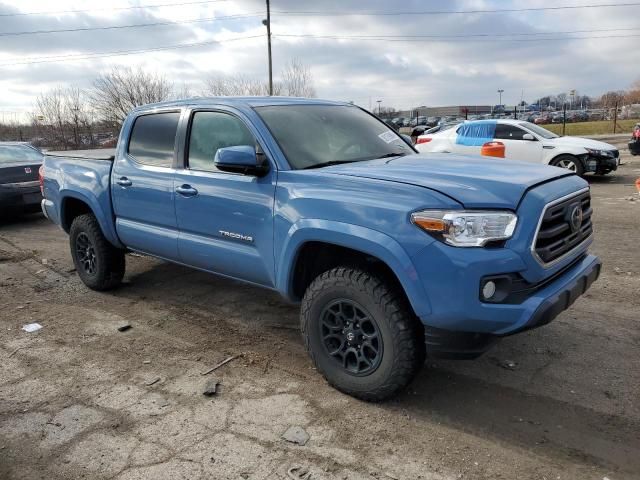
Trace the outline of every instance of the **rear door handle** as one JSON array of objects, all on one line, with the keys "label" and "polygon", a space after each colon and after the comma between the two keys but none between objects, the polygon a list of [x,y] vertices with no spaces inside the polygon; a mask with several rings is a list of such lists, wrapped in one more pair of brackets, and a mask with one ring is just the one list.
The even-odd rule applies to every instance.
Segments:
[{"label": "rear door handle", "polygon": [[196,196],[198,193],[197,189],[194,188],[187,184],[184,184],[176,188],[176,192],[181,195],[187,197],[189,197]]},{"label": "rear door handle", "polygon": [[122,187],[128,187],[132,185],[132,182],[128,178],[123,176],[115,182]]}]

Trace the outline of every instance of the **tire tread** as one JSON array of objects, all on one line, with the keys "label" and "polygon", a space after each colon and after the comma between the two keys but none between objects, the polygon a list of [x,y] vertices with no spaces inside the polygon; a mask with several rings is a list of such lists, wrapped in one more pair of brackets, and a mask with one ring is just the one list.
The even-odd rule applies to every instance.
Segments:
[{"label": "tire tread", "polygon": [[[306,348],[315,366],[333,387],[347,394],[366,401],[381,401],[389,398],[408,385],[419,371],[425,361],[425,350],[422,326],[411,310],[403,295],[377,275],[359,268],[336,267],[321,274],[312,282],[305,293],[301,307],[301,329]],[[382,309],[389,324],[392,336],[391,340],[395,345],[398,353],[393,360],[392,373],[385,383],[370,391],[362,391],[335,384],[323,370],[311,349],[309,331],[311,322],[310,313],[311,307],[315,300],[328,285],[335,286],[351,286],[370,296]]]}]

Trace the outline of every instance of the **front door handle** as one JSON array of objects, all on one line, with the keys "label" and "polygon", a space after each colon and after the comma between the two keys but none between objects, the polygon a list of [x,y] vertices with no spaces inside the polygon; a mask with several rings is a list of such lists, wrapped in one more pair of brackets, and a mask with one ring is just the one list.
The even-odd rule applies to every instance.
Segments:
[{"label": "front door handle", "polygon": [[176,188],[176,192],[181,195],[187,197],[189,197],[196,196],[198,193],[197,189],[194,188],[187,184],[184,184]]},{"label": "front door handle", "polygon": [[128,187],[132,185],[132,182],[128,178],[123,176],[115,182],[122,187]]}]

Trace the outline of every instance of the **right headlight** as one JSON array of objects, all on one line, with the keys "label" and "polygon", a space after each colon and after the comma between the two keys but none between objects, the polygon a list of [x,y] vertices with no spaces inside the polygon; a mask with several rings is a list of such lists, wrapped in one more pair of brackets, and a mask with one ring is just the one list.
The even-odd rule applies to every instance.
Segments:
[{"label": "right headlight", "polygon": [[411,214],[411,221],[418,227],[442,241],[450,245],[458,247],[480,247],[492,241],[499,241],[508,239],[513,235],[517,222],[517,215],[509,211],[464,211],[424,210]]}]

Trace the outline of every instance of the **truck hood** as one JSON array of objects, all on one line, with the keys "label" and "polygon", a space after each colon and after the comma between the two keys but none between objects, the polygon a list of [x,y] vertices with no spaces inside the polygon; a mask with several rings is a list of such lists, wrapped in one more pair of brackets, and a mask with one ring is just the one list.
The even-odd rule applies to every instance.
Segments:
[{"label": "truck hood", "polygon": [[586,138],[570,136],[565,136],[556,138],[543,140],[543,144],[559,147],[563,146],[572,147],[578,147],[602,150],[616,150],[616,147],[610,144],[603,142]]},{"label": "truck hood", "polygon": [[574,174],[564,169],[542,165],[476,156],[465,156],[432,153],[412,155],[391,159],[364,161],[323,168],[323,172],[332,174],[383,180],[419,186],[439,192],[459,202],[466,208],[501,208],[515,210],[525,192],[535,185]]}]

